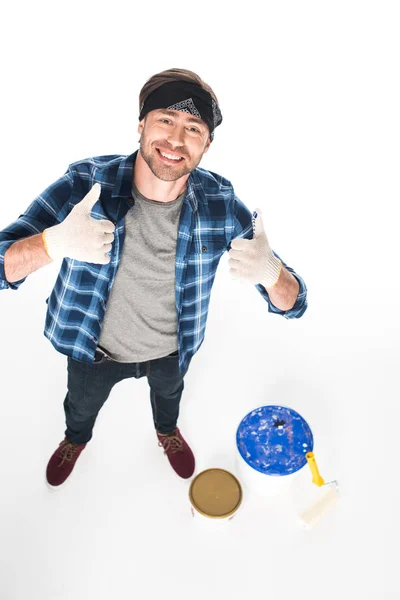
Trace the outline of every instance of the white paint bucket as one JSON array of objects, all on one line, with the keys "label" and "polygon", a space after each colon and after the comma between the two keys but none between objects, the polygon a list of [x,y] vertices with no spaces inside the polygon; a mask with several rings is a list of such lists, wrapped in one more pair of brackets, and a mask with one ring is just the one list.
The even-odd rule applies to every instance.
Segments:
[{"label": "white paint bucket", "polygon": [[212,468],[201,472],[194,478],[190,486],[189,495],[191,506],[192,515],[208,521],[214,520],[223,521],[229,521],[234,517],[242,502],[242,488],[237,478],[231,472],[218,468]]},{"label": "white paint bucket", "polygon": [[264,496],[275,496],[287,490],[301,473],[309,475],[308,466],[304,469],[307,464],[306,453],[313,451],[313,436],[310,428],[305,420],[294,410],[285,406],[267,405],[255,409],[246,415],[241,422],[236,432],[237,456],[237,468],[240,479],[252,492]]}]

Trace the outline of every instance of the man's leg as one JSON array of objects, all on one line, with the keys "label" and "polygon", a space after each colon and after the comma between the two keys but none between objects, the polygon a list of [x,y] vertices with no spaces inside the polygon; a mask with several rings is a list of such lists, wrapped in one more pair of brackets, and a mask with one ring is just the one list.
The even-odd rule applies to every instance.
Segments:
[{"label": "man's leg", "polygon": [[193,453],[177,427],[181,397],[184,389],[184,380],[187,370],[181,375],[178,370],[178,355],[171,355],[150,362],[150,372],[147,377],[150,388],[150,397],[153,415],[153,420],[159,441],[159,445],[163,447],[171,465],[180,477],[187,478],[194,473],[195,463]]},{"label": "man's leg", "polygon": [[69,442],[77,444],[85,444],[91,440],[93,428],[99,412],[107,399],[112,389],[123,377],[120,376],[119,363],[107,359],[103,354],[101,358],[96,354],[100,359],[91,365],[72,359],[68,356],[68,391],[64,401],[64,407],[67,427],[65,435]]},{"label": "man's leg", "polygon": [[74,360],[68,357],[68,392],[64,401],[67,428],[65,438],[59,445],[49,460],[46,471],[46,478],[49,485],[54,488],[64,483],[71,473],[81,453],[92,436],[92,432],[98,413],[108,397],[113,386],[121,379],[119,365],[96,352],[95,362],[91,365]]}]

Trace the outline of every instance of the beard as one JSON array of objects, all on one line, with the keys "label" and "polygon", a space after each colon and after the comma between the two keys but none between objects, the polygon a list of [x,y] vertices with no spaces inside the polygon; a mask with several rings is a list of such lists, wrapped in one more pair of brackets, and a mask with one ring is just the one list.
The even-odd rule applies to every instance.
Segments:
[{"label": "beard", "polygon": [[139,151],[142,157],[154,175],[159,179],[165,181],[175,181],[188,174],[196,168],[200,162],[203,154],[190,160],[186,151],[175,149],[174,152],[183,156],[184,160],[174,165],[169,165],[162,162],[155,147],[160,147],[164,149],[163,151],[168,152],[164,141],[155,142],[150,146],[146,141],[146,137],[142,134],[139,141],[140,145]]}]

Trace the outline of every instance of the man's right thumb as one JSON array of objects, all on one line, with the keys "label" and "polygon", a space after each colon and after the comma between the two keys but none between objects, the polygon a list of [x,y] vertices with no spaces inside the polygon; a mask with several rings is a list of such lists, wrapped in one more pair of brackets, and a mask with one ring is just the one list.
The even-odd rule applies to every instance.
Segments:
[{"label": "man's right thumb", "polygon": [[90,190],[82,200],[79,204],[80,207],[85,209],[85,212],[90,213],[94,205],[98,201],[101,191],[101,187],[99,183],[95,183]]}]

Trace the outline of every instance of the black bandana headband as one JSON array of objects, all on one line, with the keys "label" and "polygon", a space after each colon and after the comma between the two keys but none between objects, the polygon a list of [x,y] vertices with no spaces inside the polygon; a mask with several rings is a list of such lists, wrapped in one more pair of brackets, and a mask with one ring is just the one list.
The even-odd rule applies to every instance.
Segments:
[{"label": "black bandana headband", "polygon": [[195,84],[180,80],[168,82],[162,85],[151,93],[142,105],[139,117],[140,122],[147,113],[153,110],[162,108],[181,111],[188,113],[203,120],[209,126],[211,142],[214,137],[214,130],[222,121],[222,114],[217,104],[208,91]]}]

